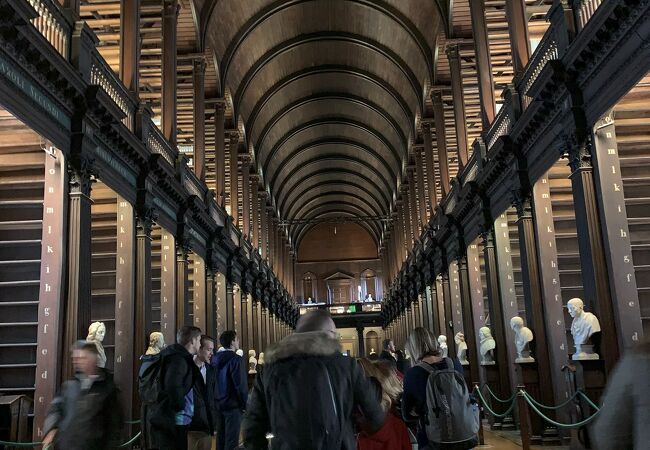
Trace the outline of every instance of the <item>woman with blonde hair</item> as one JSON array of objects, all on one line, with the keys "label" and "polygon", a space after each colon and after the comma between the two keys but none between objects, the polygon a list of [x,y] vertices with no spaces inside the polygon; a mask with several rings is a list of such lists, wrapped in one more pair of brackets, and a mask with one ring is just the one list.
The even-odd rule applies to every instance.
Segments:
[{"label": "woman with blonde hair", "polygon": [[395,408],[402,392],[402,385],[400,380],[397,376],[395,370],[390,364],[383,361],[372,361],[366,358],[360,358],[358,362],[371,382],[373,390],[380,401],[383,410],[387,413],[384,424],[381,429],[372,435],[362,432],[358,435],[357,446],[358,450],[411,450],[412,448],[408,429],[402,420],[396,415]]},{"label": "woman with blonde hair", "polygon": [[[458,359],[442,358],[436,337],[430,330],[420,327],[413,329],[406,342],[406,351],[413,362],[413,366],[406,372],[403,385],[402,414],[406,422],[417,422],[416,438],[420,450],[462,450],[474,448],[479,443],[475,438],[465,441],[452,444],[441,444],[428,441],[426,430],[427,417],[427,386],[431,368],[435,371],[447,370],[453,362],[454,370],[462,376],[463,368]],[[424,363],[432,368],[423,367]]]}]

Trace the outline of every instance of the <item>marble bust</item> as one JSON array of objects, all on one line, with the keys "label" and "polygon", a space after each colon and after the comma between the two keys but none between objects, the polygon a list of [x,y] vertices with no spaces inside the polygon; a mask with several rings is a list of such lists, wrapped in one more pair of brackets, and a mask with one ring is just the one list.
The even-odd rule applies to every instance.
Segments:
[{"label": "marble bust", "polygon": [[598,318],[592,313],[584,311],[584,302],[579,298],[574,298],[568,301],[567,306],[568,311],[573,319],[571,326],[571,332],[576,350],[572,358],[574,360],[595,359],[599,359],[599,355],[593,352],[593,346],[590,339],[593,334],[601,332],[600,324]]},{"label": "marble bust", "polygon": [[479,329],[479,335],[480,341],[479,346],[479,350],[481,357],[481,365],[495,365],[494,359],[493,352],[497,344],[491,334],[491,331],[489,327],[484,326]]},{"label": "marble bust", "polygon": [[517,316],[511,318],[510,325],[515,334],[515,344],[517,352],[517,356],[515,360],[516,363],[530,363],[535,361],[533,357],[530,356],[529,344],[534,338],[532,330],[524,326],[524,322],[522,318]]},{"label": "marble bust", "polygon": [[251,374],[257,373],[256,366],[257,368],[258,361],[256,357],[256,351],[252,349],[248,351],[249,357],[248,363],[249,365],[249,369],[248,373]]},{"label": "marble bust", "polygon": [[239,349],[235,352],[238,356],[242,357],[244,356],[244,352],[243,349]]},{"label": "marble bust", "polygon": [[264,352],[260,352],[258,361],[258,365],[264,365]]},{"label": "marble bust", "polygon": [[106,332],[106,328],[104,322],[94,322],[89,326],[88,333],[86,340],[89,342],[93,342],[97,348],[98,351],[97,366],[101,368],[105,368],[107,360],[103,345],[102,343],[104,339]]},{"label": "marble bust", "polygon": [[147,350],[145,354],[148,355],[154,355],[159,353],[165,346],[163,333],[159,332],[152,332],[149,337],[149,345]]},{"label": "marble bust", "polygon": [[467,346],[463,332],[458,332],[454,338],[456,344],[457,350],[457,357],[461,364],[462,365],[469,365],[469,361],[467,359]]},{"label": "marble bust", "polygon": [[448,352],[447,337],[441,334],[438,338],[438,342],[439,346],[440,354],[443,358],[448,357]]}]

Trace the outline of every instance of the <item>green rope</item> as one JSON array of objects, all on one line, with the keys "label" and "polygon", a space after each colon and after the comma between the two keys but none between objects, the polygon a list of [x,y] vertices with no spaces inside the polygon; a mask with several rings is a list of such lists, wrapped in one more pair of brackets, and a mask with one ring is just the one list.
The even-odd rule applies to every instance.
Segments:
[{"label": "green rope", "polygon": [[475,388],[479,396],[484,408],[487,410],[490,415],[497,418],[501,418],[505,417],[510,414],[514,407],[515,403],[515,397],[513,397],[511,404],[505,412],[501,414],[494,412],[488,405],[480,389]]},{"label": "green rope", "polygon": [[126,421],[123,423],[128,424],[139,424],[140,422],[140,420],[132,420],[130,421]]},{"label": "green rope", "polygon": [[535,405],[531,400],[531,398],[528,393],[523,390],[519,392],[521,392],[524,398],[531,408],[534,411],[544,420],[548,423],[555,426],[559,428],[567,429],[580,428],[588,424],[600,413],[600,408],[591,416],[577,423],[573,424],[567,424],[561,423],[549,418],[542,413]]},{"label": "green rope", "polygon": [[141,435],[141,432],[138,432],[135,436],[128,441],[120,445],[119,444],[119,448],[127,447],[128,446],[135,442]]},{"label": "green rope", "polygon": [[582,393],[582,391],[578,390],[577,390],[570,398],[561,404],[560,405],[552,406],[543,405],[531,396],[530,397],[531,402],[532,402],[539,408],[545,409],[548,410],[558,410],[562,408],[572,402],[578,395]]},{"label": "green rope", "polygon": [[11,447],[34,447],[39,446],[43,443],[41,442],[12,442],[0,440],[0,445]]},{"label": "green rope", "polygon": [[504,404],[508,404],[513,401],[516,397],[516,393],[513,393],[511,397],[505,400],[498,398],[491,389],[489,385],[487,383],[483,386],[488,389],[487,390],[491,397],[498,402]]},{"label": "green rope", "polygon": [[600,407],[593,402],[583,391],[578,391],[581,395],[587,402],[591,407],[597,411],[600,411]]}]

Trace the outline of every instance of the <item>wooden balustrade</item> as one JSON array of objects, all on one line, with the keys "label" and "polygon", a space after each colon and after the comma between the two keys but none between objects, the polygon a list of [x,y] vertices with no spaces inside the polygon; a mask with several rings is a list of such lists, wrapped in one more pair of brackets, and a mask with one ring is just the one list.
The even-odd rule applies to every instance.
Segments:
[{"label": "wooden balustrade", "polygon": [[28,0],[30,4],[39,15],[31,20],[32,23],[45,39],[60,53],[63,58],[68,59],[69,55],[69,46],[72,27],[64,15],[58,3],[52,0]]},{"label": "wooden balustrade", "polygon": [[512,104],[511,106],[512,99],[510,98],[503,104],[489,130],[487,131],[485,139],[488,153],[499,137],[503,136],[508,134],[512,128],[514,120],[512,112]]},{"label": "wooden balustrade", "polygon": [[572,0],[572,6],[576,20],[577,30],[578,31],[582,30],[587,23],[594,14],[597,9],[603,2],[603,0]]},{"label": "wooden balustrade", "polygon": [[91,84],[100,86],[122,111],[125,115],[121,122],[130,130],[134,132],[134,120],[136,104],[126,88],[116,76],[97,50],[93,50],[92,61],[90,73],[90,82]]},{"label": "wooden balustrade", "polygon": [[160,154],[169,162],[172,167],[175,167],[178,154],[178,150],[172,147],[170,143],[166,140],[156,125],[148,118],[148,123],[146,129],[146,134],[143,138],[148,149],[154,153]]}]

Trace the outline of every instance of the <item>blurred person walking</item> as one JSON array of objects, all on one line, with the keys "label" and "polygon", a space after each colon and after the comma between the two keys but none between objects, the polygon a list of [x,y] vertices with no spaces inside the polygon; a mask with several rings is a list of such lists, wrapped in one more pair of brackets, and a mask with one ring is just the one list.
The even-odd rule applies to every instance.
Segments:
[{"label": "blurred person walking", "polygon": [[212,438],[215,432],[216,414],[216,370],[210,363],[214,350],[214,341],[210,336],[202,335],[201,340],[200,349],[194,357],[194,362],[198,368],[201,376],[195,380],[194,389],[194,415],[190,424],[188,436],[188,444],[189,450],[210,450],[212,447]]},{"label": "blurred person walking", "polygon": [[105,369],[98,367],[99,353],[95,342],[79,341],[73,346],[72,355],[75,372],[75,378],[64,383],[58,396],[54,398],[45,421],[43,447],[50,445],[51,450],[100,450],[116,448],[119,442],[122,422],[122,409],[119,399],[119,392],[113,381],[112,374]]}]

